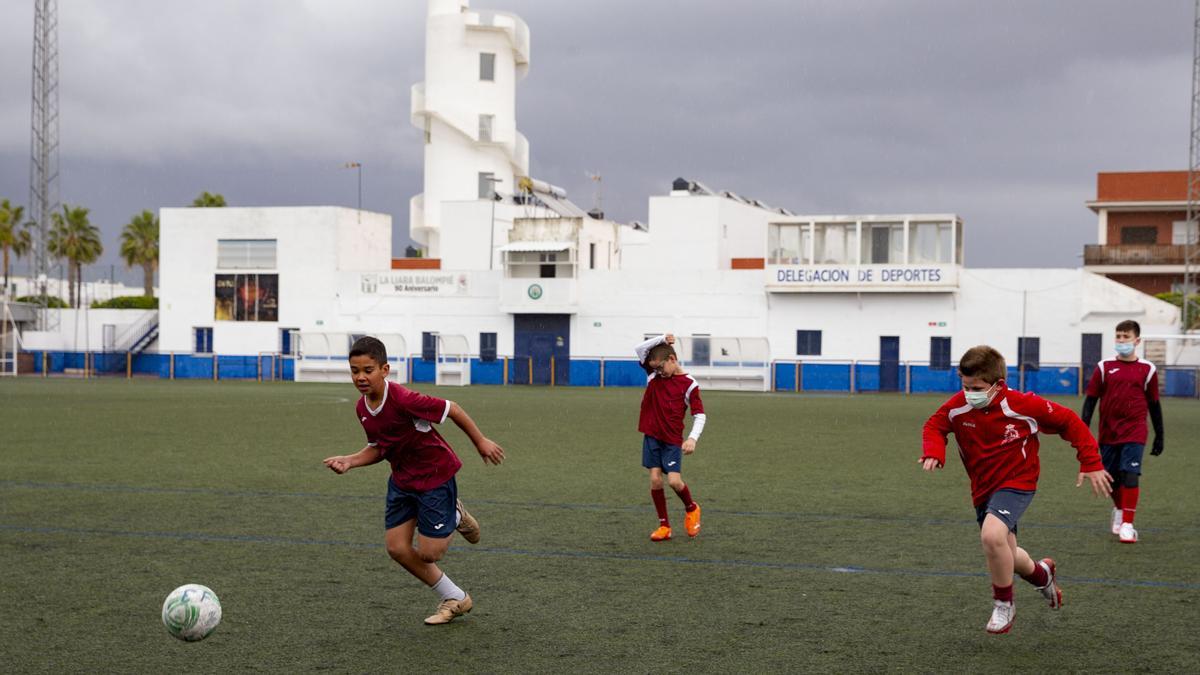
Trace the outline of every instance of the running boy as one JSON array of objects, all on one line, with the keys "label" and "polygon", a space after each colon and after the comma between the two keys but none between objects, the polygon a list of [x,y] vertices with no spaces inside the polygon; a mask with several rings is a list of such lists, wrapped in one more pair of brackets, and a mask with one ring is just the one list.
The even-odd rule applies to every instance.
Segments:
[{"label": "running boy", "polygon": [[[701,511],[681,477],[682,455],[693,453],[706,421],[698,383],[682,370],[673,347],[676,338],[670,333],[646,340],[635,348],[639,362],[648,374],[647,385],[641,404],[638,430],[644,434],[642,457],[642,465],[649,470],[651,495],[659,520],[659,527],[650,535],[653,542],[669,540],[672,535],[663,487],[663,473],[667,475],[667,482],[685,505],[685,526],[688,536],[695,537],[701,529]],[[683,439],[684,415],[689,407],[693,416],[692,428],[687,440]]]},{"label": "running boy", "polygon": [[964,389],[950,398],[924,423],[922,469],[929,471],[944,467],[947,435],[954,432],[959,453],[971,483],[972,499],[981,531],[981,542],[991,579],[994,599],[992,615],[985,628],[990,633],[1007,633],[1014,620],[1013,571],[1036,587],[1053,610],[1062,606],[1062,594],[1056,582],[1055,560],[1047,557],[1036,563],[1016,542],[1017,522],[1032,500],[1039,476],[1038,431],[1060,435],[1074,446],[1081,466],[1075,487],[1088,480],[1095,495],[1108,495],[1111,479],[1104,470],[1094,440],[1086,426],[1071,410],[1032,394],[1009,390],[1005,384],[1006,364],[1001,354],[987,345],[970,348],[960,360],[959,372]]},{"label": "running boy", "polygon": [[[325,458],[324,464],[338,474],[387,459],[391,466],[385,512],[385,541],[388,554],[409,572],[434,590],[441,600],[436,612],[423,621],[429,625],[445,624],[473,609],[472,599],[435,565],[447,550],[452,533],[457,530],[470,544],[479,542],[479,525],[457,498],[455,475],[463,464],[432,425],[451,418],[473,442],[485,463],[500,464],[505,457],[501,447],[484,436],[470,417],[456,403],[421,394],[386,380],[390,369],[384,344],[373,336],[357,339],[348,355],[353,382],[362,395],[355,409],[366,434],[368,444],[355,454]],[[412,545],[415,532],[418,544]]]},{"label": "running boy", "polygon": [[1121,543],[1137,543],[1138,534],[1133,524],[1140,491],[1139,482],[1147,434],[1146,417],[1148,412],[1155,431],[1151,454],[1157,456],[1163,452],[1163,423],[1156,366],[1150,362],[1137,357],[1135,350],[1140,341],[1140,325],[1131,319],[1118,323],[1115,329],[1116,358],[1100,360],[1090,379],[1081,415],[1083,422],[1089,425],[1098,399],[1100,399],[1099,443],[1105,468],[1113,477],[1111,531],[1118,536]]}]

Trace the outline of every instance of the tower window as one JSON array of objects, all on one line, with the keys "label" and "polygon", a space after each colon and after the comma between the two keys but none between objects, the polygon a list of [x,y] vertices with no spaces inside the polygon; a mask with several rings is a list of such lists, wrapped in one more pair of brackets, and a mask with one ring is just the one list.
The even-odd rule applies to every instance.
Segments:
[{"label": "tower window", "polygon": [[495,53],[480,53],[480,81],[495,81]]}]

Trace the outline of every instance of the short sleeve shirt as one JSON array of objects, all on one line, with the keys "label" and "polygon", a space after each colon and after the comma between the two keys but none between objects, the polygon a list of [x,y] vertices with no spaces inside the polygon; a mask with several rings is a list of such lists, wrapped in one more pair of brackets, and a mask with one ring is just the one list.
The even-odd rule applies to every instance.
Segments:
[{"label": "short sleeve shirt", "polygon": [[356,411],[367,437],[368,444],[379,449],[391,466],[393,483],[400,489],[415,491],[426,491],[439,486],[453,477],[463,465],[449,445],[433,426],[446,420],[452,402],[408,389],[394,382],[388,382],[383,403],[372,411],[365,396],[357,402]]}]

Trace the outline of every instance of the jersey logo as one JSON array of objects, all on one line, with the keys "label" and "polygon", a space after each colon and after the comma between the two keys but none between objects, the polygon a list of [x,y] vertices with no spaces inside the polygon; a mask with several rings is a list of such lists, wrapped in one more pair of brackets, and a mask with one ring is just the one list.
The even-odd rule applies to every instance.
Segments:
[{"label": "jersey logo", "polygon": [[973,423],[969,422],[962,422],[962,426],[967,427],[975,428],[977,426]]},{"label": "jersey logo", "polygon": [[1113,374],[1119,371],[1119,368],[1115,368],[1108,370],[1108,374]]},{"label": "jersey logo", "polygon": [[368,418],[365,416],[364,415],[361,419],[361,421],[366,422]]},{"label": "jersey logo", "polygon": [[1014,424],[1009,424],[1005,426],[1004,433],[1004,441],[1007,442],[1019,439],[1020,435]]},{"label": "jersey logo", "polygon": [[424,433],[428,433],[432,429],[430,422],[424,420],[418,419],[414,419],[413,424],[417,431]]},{"label": "jersey logo", "polygon": [[1054,411],[1053,406],[1051,402],[1047,401],[1046,404],[1048,413],[1053,413]]}]

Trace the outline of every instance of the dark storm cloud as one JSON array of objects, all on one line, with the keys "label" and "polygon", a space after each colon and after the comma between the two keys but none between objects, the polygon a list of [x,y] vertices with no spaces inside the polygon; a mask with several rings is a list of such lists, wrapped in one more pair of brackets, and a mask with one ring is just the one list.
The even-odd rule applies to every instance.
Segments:
[{"label": "dark storm cloud", "polygon": [[[513,11],[528,21],[532,36],[532,68],[518,88],[518,125],[529,138],[534,175],[568,188],[575,200],[590,207],[594,185],[585,172],[602,173],[604,207],[612,217],[645,220],[647,198],[681,175],[807,213],[956,212],[967,222],[967,262],[974,266],[1075,266],[1083,244],[1095,240],[1095,219],[1085,207],[1099,170],[1186,169],[1191,65],[1191,6],[1175,2],[775,2],[477,0],[473,6]],[[402,249],[409,197],[421,191],[420,133],[409,125],[409,86],[423,79],[424,2],[105,1],[61,3],[63,200],[91,206],[113,252],[118,228],[140,209],[185,204],[202,189],[220,191],[238,205],[355,204],[354,174],[339,167],[347,160],[364,163],[364,207],[392,214]],[[24,0],[0,0],[0,195],[28,202],[30,8]]]}]

